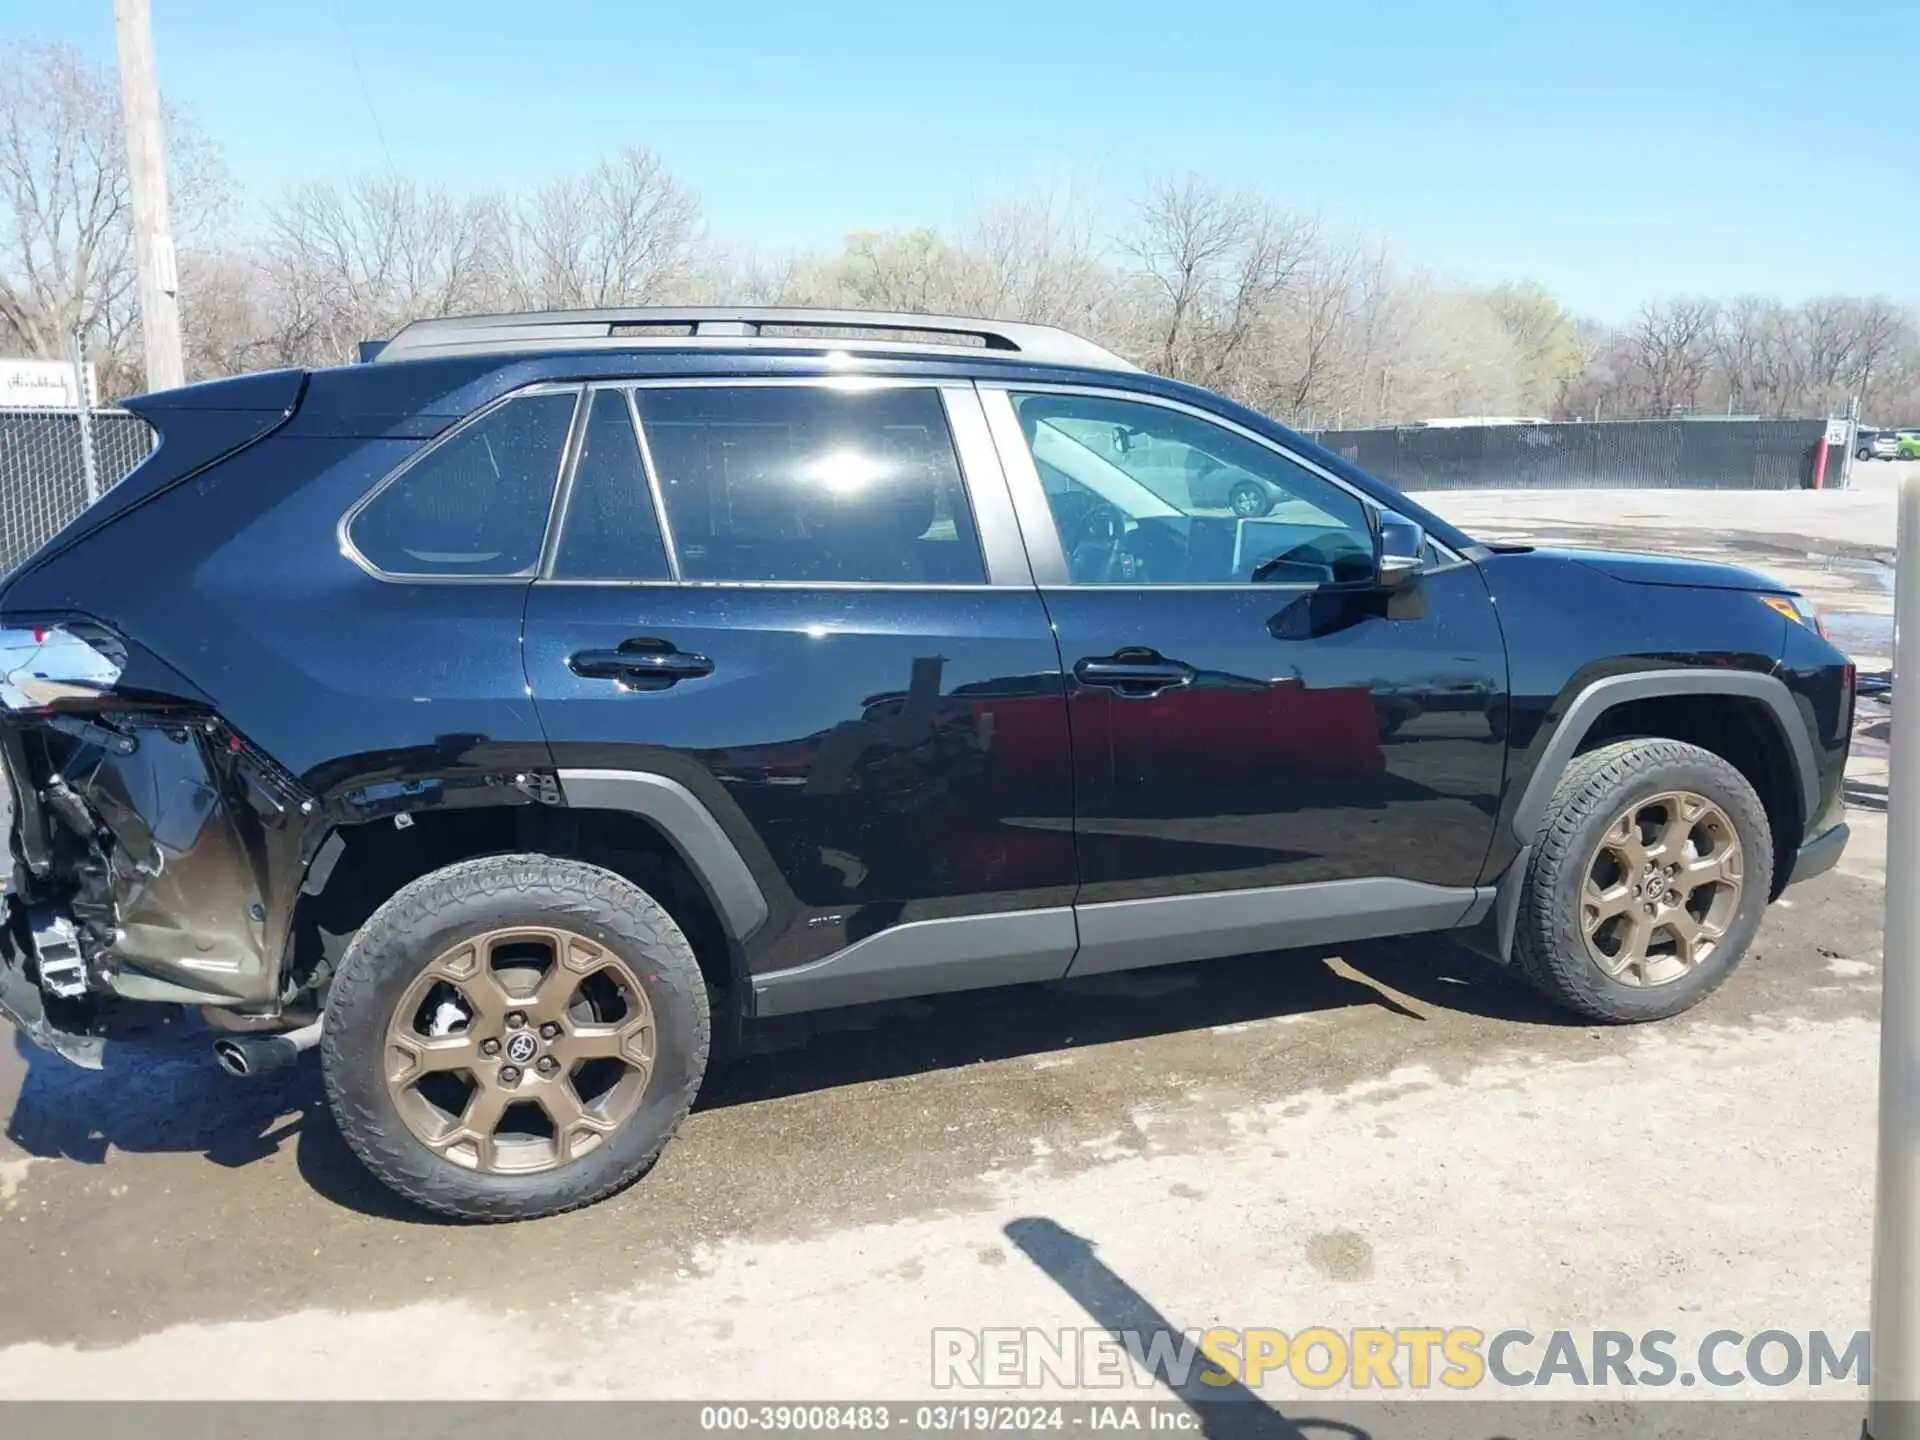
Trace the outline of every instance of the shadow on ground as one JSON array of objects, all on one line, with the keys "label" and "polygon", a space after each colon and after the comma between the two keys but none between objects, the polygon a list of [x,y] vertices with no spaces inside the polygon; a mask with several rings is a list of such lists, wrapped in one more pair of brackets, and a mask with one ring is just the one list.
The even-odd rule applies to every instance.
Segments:
[{"label": "shadow on ground", "polygon": [[[1503,1019],[1555,1025],[1573,1023],[1500,968],[1441,937],[1428,935],[1329,950],[1280,952],[1075,980],[934,997],[782,1019],[752,1025],[710,1073],[695,1108],[710,1110],[965,1065],[1317,1011],[1376,1005],[1419,1020],[1426,1006]],[[26,1071],[5,1134],[28,1155],[102,1165],[110,1151],[200,1153],[217,1166],[238,1167],[266,1158],[295,1137],[301,1174],[322,1196],[358,1212],[418,1222],[434,1219],[393,1196],[361,1168],[330,1119],[314,1055],[285,1071],[242,1081],[224,1075],[210,1057],[210,1031],[187,1030],[110,1048],[101,1071],[83,1071],[15,1037]]]},{"label": "shadow on ground", "polygon": [[1420,1018],[1408,1001],[1486,1017],[1550,1024],[1573,1023],[1500,967],[1439,936],[1421,936],[1330,949],[1278,952],[1003,989],[976,991],[761,1022],[744,1037],[738,1052],[709,1078],[698,1103],[703,1109],[793,1095],[831,1087],[1021,1056],[1034,1056],[1157,1035],[1365,1005]]},{"label": "shadow on ground", "polygon": [[[1143,1354],[1150,1336],[1177,1338],[1193,1333],[1172,1321],[1096,1255],[1094,1243],[1049,1219],[1032,1217],[1011,1221],[1003,1229],[1012,1244],[1071,1298],[1120,1345],[1130,1336]],[[1367,1432],[1353,1426],[1308,1420],[1297,1423],[1264,1402],[1234,1376],[1197,1359],[1179,1372],[1162,1375],[1162,1383],[1190,1407],[1206,1440],[1270,1440],[1307,1440],[1308,1435],[1336,1434],[1349,1440],[1371,1440]]]}]

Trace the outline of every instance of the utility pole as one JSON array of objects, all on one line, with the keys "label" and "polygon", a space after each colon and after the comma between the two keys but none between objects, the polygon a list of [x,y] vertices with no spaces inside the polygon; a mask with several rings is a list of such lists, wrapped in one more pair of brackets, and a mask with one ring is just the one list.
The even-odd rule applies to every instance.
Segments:
[{"label": "utility pole", "polygon": [[163,390],[184,384],[184,373],[178,303],[177,261],[169,226],[162,120],[153,51],[148,0],[113,0],[125,142],[135,234],[139,294],[148,390]]},{"label": "utility pole", "polygon": [[1908,475],[1900,481],[1896,565],[1894,668],[1889,742],[1890,770],[1887,797],[1887,885],[1883,957],[1877,1175],[1871,1317],[1873,1388],[1866,1433],[1873,1440],[1920,1440],[1920,889],[1911,880],[1920,869],[1920,476]]}]

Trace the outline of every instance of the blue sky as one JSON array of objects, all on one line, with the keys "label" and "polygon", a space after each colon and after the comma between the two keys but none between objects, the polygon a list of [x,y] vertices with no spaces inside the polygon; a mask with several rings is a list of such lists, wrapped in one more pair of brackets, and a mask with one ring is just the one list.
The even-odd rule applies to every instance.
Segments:
[{"label": "blue sky", "polygon": [[[1254,188],[1388,237],[1407,258],[1473,281],[1537,277],[1582,312],[1617,319],[1645,298],[1682,293],[1884,293],[1920,301],[1920,96],[1911,83],[1917,28],[1910,0],[1608,0],[1605,4],[1259,0],[786,0],[152,0],[161,85],[220,144],[242,189],[257,201],[293,180],[384,165],[460,185],[515,185],[633,139],[655,146],[702,195],[716,234],[773,247],[827,244],[849,229],[953,222],[979,202],[1054,178],[1122,214],[1143,177],[1187,170]],[[66,38],[110,59],[112,0],[0,0],[0,30]]]}]

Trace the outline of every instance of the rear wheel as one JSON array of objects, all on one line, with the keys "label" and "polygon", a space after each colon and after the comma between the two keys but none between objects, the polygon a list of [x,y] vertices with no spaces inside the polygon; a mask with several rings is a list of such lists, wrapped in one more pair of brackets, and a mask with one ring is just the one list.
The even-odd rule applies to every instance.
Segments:
[{"label": "rear wheel", "polygon": [[1594,1020],[1624,1022],[1661,1018],[1687,1009],[1717,988],[1744,956],[1759,926],[1771,886],[1772,838],[1766,812],[1746,779],[1724,759],[1698,747],[1668,740],[1627,740],[1578,756],[1558,784],[1530,863],[1515,936],[1515,963],[1547,995]]},{"label": "rear wheel", "polygon": [[592,1203],[626,1186],[648,1169],[688,1111],[707,1064],[710,1028],[706,986],[685,935],[658,902],[616,874],[577,862],[525,854],[462,862],[413,882],[381,907],[356,936],[330,991],[321,1051],[331,1109],[350,1147],[377,1177],[406,1198],[446,1214],[477,1220],[529,1219]]}]

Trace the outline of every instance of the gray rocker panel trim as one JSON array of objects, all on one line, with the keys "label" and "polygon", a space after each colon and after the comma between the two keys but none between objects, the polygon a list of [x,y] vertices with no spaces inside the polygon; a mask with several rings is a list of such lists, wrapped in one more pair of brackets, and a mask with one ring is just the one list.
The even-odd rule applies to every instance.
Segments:
[{"label": "gray rocker panel trim", "polygon": [[1594,681],[1576,695],[1548,742],[1516,806],[1511,823],[1515,837],[1523,846],[1534,843],[1555,787],[1585,735],[1606,710],[1629,701],[1669,695],[1727,695],[1761,700],[1769,707],[1793,756],[1802,798],[1803,816],[1813,818],[1819,803],[1818,768],[1807,726],[1785,684],[1775,676],[1746,671],[1667,669],[1610,677]]},{"label": "gray rocker panel trim", "polygon": [[755,1016],[769,1016],[927,994],[1045,980],[1278,949],[1455,928],[1477,923],[1494,901],[1493,889],[1441,887],[1389,877],[1369,878],[908,922],[877,933],[810,964],[754,976]]},{"label": "gray rocker panel trim", "polygon": [[769,904],[736,847],[704,804],[689,789],[666,777],[633,770],[563,769],[556,773],[566,803],[570,808],[618,810],[640,814],[657,824],[708,888],[735,938],[743,941],[765,923],[769,914]]},{"label": "gray rocker panel trim", "polygon": [[809,964],[753,976],[754,1015],[770,1016],[928,994],[1061,978],[1073,959],[1077,938],[1073,912],[1068,906],[1033,910],[941,918],[897,924]]},{"label": "gray rocker panel trim", "polygon": [[1439,886],[1393,877],[1363,878],[1077,906],[1081,946],[1068,975],[1076,976],[1231,955],[1449,929],[1476,922],[1492,902],[1493,891]]}]

